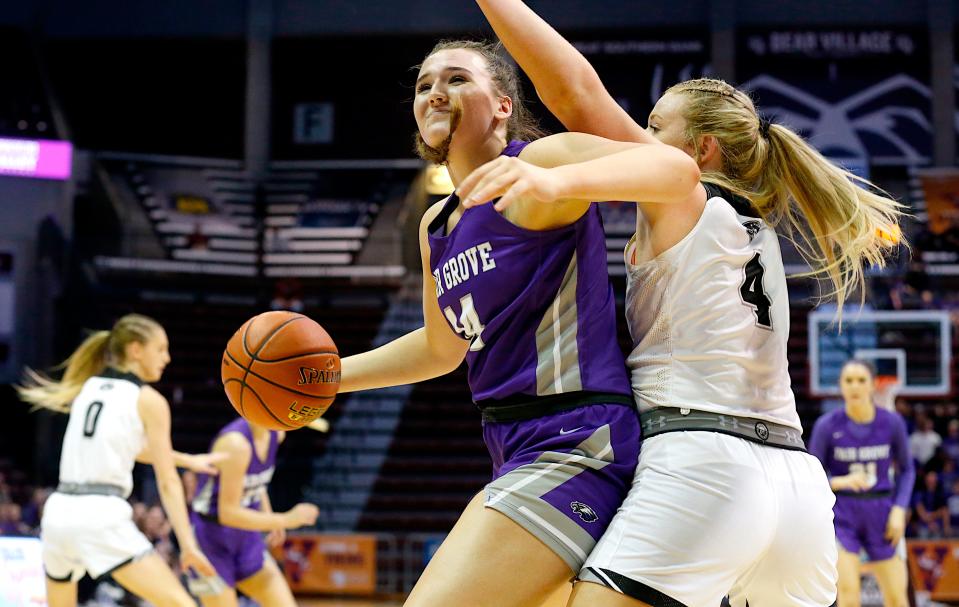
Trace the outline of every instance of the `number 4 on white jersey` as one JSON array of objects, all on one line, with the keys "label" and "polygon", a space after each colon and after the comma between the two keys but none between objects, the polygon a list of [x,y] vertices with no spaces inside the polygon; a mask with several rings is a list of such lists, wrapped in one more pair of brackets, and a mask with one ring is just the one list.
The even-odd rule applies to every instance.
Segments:
[{"label": "number 4 on white jersey", "polygon": [[474,306],[472,294],[467,294],[460,298],[461,309],[461,313],[458,320],[451,306],[444,307],[444,313],[450,324],[456,332],[462,334],[468,339],[472,340],[469,350],[475,352],[481,350],[485,345],[482,339],[481,334],[486,327],[481,322]]}]

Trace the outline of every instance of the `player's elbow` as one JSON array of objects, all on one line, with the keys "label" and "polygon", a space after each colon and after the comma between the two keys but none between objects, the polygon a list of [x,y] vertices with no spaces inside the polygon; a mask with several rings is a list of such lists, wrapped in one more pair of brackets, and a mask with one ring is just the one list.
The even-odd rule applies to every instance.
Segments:
[{"label": "player's elbow", "polygon": [[563,78],[551,78],[548,82],[538,83],[537,94],[544,103],[549,104],[550,110],[555,112],[561,109],[581,111],[588,106],[588,100],[605,91],[605,87],[594,68],[584,57],[579,60],[563,67]]},{"label": "player's elbow", "polygon": [[700,181],[701,173],[699,167],[691,157],[677,148],[663,145],[654,147],[644,146],[644,152],[653,154],[650,177],[653,181],[647,191],[637,192],[635,200],[640,201],[666,203],[680,203],[688,201],[693,194]]},{"label": "player's elbow", "polygon": [[238,520],[237,509],[229,506],[225,507],[222,505],[218,505],[218,520],[221,525],[229,527],[237,527]]},{"label": "player's elbow", "polygon": [[431,361],[432,372],[433,377],[439,377],[451,373],[459,367],[465,357],[468,346],[468,342],[463,342],[459,341],[451,347],[435,348],[432,350]]}]

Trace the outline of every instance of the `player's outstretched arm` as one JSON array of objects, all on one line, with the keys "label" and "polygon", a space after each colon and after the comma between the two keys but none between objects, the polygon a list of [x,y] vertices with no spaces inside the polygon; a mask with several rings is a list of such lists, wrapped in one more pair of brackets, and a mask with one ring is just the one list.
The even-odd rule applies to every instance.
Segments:
[{"label": "player's outstretched arm", "polygon": [[138,402],[138,409],[146,433],[148,448],[157,481],[161,501],[178,541],[181,553],[181,563],[184,569],[191,567],[203,576],[211,576],[215,574],[215,570],[200,550],[189,522],[182,484],[174,463],[173,451],[170,436],[171,420],[169,406],[165,398],[150,386],[143,386]]},{"label": "player's outstretched arm", "polygon": [[613,140],[659,143],[630,117],[608,92],[595,70],[584,56],[544,20],[520,0],[476,0],[497,35],[524,72],[529,76],[545,105],[563,124],[568,130],[596,134]]},{"label": "player's outstretched arm", "polygon": [[[617,142],[585,133],[563,133],[535,141],[527,146],[519,158],[500,157],[478,168],[459,185],[458,192],[467,208],[498,198],[494,208],[501,211],[517,202],[524,216],[549,214],[553,216],[548,226],[534,225],[539,228],[570,224],[582,215],[590,201],[633,201],[645,203],[673,203],[694,202],[701,172],[692,158],[677,148],[670,146]],[[701,192],[700,199],[705,200],[705,193]]]},{"label": "player's outstretched arm", "polygon": [[[217,465],[225,459],[225,455],[210,453],[191,454],[174,451],[172,452],[174,464],[177,468],[182,468],[190,470],[197,473],[202,473],[216,476],[219,472]],[[149,465],[153,463],[150,450],[149,448],[145,448],[136,458],[136,462]]]},{"label": "player's outstretched arm", "polygon": [[424,326],[374,350],[341,359],[341,380],[339,393],[414,383],[444,375],[456,369],[465,358],[470,342],[452,331],[438,305],[435,282],[430,269],[427,228],[442,208],[443,201],[428,209],[421,221],[419,238],[423,273],[423,300]]},{"label": "player's outstretched arm", "polygon": [[219,437],[214,444],[212,452],[225,454],[226,458],[220,465],[220,484],[217,508],[220,523],[225,526],[254,531],[269,532],[280,529],[291,529],[314,524],[319,511],[315,505],[304,503],[298,504],[288,511],[281,513],[274,513],[271,509],[266,511],[254,510],[242,505],[244,489],[244,478],[252,457],[252,450],[247,440],[240,433],[228,432]]}]

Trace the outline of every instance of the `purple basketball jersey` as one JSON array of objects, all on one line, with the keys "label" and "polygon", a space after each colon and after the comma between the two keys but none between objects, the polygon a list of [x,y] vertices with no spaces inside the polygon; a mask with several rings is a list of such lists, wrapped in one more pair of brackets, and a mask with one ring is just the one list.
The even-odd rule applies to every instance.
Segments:
[{"label": "purple basketball jersey", "polygon": [[[858,423],[849,418],[844,409],[838,409],[820,417],[813,429],[809,451],[820,459],[830,476],[844,476],[854,471],[862,471],[875,481],[873,485],[867,492],[874,494],[891,494],[895,504],[908,508],[915,473],[908,446],[908,438],[904,422],[898,414],[877,407],[873,421],[865,424]],[[894,461],[896,465],[896,476],[894,481],[890,473]]]},{"label": "purple basketball jersey", "polygon": [[[471,343],[467,356],[469,382],[474,402],[522,395],[533,397],[583,391],[632,396],[623,356],[617,343],[615,302],[608,278],[605,236],[598,209],[594,205],[574,224],[553,230],[533,231],[514,225],[489,204],[466,209],[454,229],[447,234],[446,221],[460,202],[454,193],[429,228],[430,264],[436,284],[439,305],[452,329]],[[517,157],[527,143],[511,141],[502,154]]]},{"label": "purple basketball jersey", "polygon": [[[820,417],[814,425],[808,451],[820,459],[829,476],[844,476],[856,471],[864,473],[873,481],[872,487],[860,492],[838,491],[834,511],[834,522],[837,539],[843,549],[854,554],[865,551],[871,561],[881,561],[894,557],[897,548],[884,538],[889,513],[893,505],[908,506],[915,477],[904,421],[898,414],[877,408],[872,422],[863,424],[852,421],[844,409],[837,409]],[[891,474],[894,461],[896,467],[894,481]]]},{"label": "purple basketball jersey", "polygon": [[[252,452],[251,459],[244,478],[244,489],[240,504],[244,507],[256,510],[261,508],[261,495],[271,480],[274,473],[276,456],[278,445],[278,432],[271,431],[269,446],[265,460],[260,460],[257,454],[249,424],[245,419],[239,418],[222,428],[213,441],[226,433],[235,432],[243,435],[250,445]],[[219,477],[199,474],[196,495],[192,502],[192,508],[196,513],[216,519],[219,491]]]}]

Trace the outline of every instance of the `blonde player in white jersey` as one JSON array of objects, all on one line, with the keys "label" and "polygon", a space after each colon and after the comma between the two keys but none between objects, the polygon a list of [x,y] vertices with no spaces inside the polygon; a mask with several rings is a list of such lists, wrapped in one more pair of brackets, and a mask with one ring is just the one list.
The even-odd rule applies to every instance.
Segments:
[{"label": "blonde player in white jersey", "polygon": [[183,490],[175,465],[212,473],[220,456],[189,455],[173,452],[170,439],[170,410],[166,399],[146,383],[158,381],[170,359],[166,333],[155,320],[132,313],[119,319],[110,331],[98,331],[87,338],[66,361],[64,377],[58,382],[28,370],[24,386],[17,387],[22,399],[37,406],[70,414],[61,453],[59,486],[45,504],[41,527],[48,602],[51,607],[75,607],[77,600],[77,582],[84,572],[95,578],[110,575],[127,590],[158,606],[194,607],[194,601],[133,522],[128,497],[132,489],[132,471],[135,460],[153,464],[161,499],[179,543],[181,565],[209,577],[216,572],[198,547],[189,522]]},{"label": "blonde player in white jersey", "polygon": [[[785,275],[775,228],[780,225],[798,242],[814,272],[828,279],[839,305],[862,283],[862,264],[881,264],[890,247],[879,232],[895,233],[901,205],[854,185],[854,177],[831,164],[790,129],[761,119],[748,95],[721,81],[706,79],[684,82],[669,89],[655,106],[644,130],[613,100],[585,58],[519,0],[477,0],[491,24],[520,66],[529,74],[546,106],[570,129],[620,140],[664,143],[684,150],[700,164],[704,183],[690,200],[669,204],[638,203],[637,233],[626,249],[628,276],[626,314],[634,346],[628,360],[645,438],[631,492],[582,569],[570,605],[715,607],[728,592],[733,607],[826,607],[836,600],[837,554],[832,523],[833,496],[820,463],[805,451],[787,367],[789,305]],[[491,167],[477,178],[480,199],[521,194],[541,198],[560,185],[546,184],[522,167]]]}]

